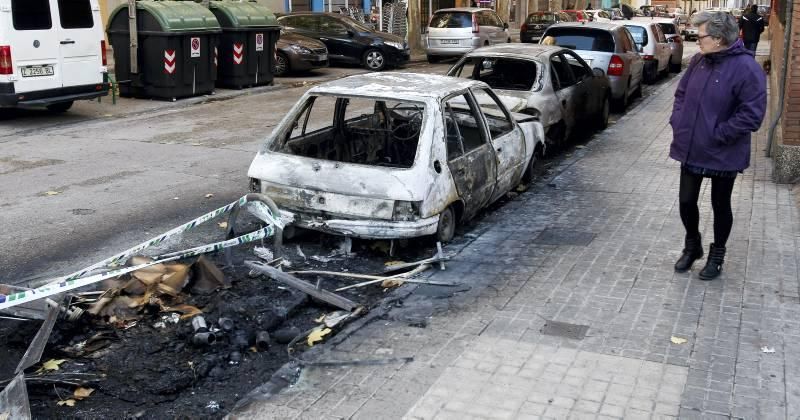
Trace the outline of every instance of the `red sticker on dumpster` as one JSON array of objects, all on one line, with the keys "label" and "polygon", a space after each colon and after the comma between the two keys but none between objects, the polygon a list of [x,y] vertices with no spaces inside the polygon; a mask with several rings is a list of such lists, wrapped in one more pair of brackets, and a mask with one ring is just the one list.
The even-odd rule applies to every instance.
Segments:
[{"label": "red sticker on dumpster", "polygon": [[199,57],[201,56],[200,49],[201,44],[200,42],[200,38],[198,37],[192,37],[191,40],[191,57],[194,58]]},{"label": "red sticker on dumpster", "polygon": [[257,33],[256,36],[256,51],[263,51],[264,49],[264,37],[262,33]]}]

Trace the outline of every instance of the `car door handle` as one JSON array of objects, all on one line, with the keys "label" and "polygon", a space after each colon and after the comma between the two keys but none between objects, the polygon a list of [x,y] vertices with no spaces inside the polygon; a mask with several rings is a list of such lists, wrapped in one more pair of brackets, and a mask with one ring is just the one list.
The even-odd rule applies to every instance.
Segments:
[{"label": "car door handle", "polygon": [[329,38],[322,37],[318,38],[322,41],[327,41],[328,39]]},{"label": "car door handle", "polygon": [[69,44],[75,44],[75,41],[73,40],[64,40],[60,41],[60,44],[64,45]]}]

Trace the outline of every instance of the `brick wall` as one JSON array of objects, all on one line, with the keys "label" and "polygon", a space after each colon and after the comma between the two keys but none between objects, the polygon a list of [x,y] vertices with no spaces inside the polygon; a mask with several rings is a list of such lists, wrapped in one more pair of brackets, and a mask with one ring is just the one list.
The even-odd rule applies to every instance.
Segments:
[{"label": "brick wall", "polygon": [[[770,87],[773,94],[770,103],[770,111],[773,116],[783,107],[782,120],[777,130],[781,130],[780,136],[783,145],[794,146],[800,146],[800,0],[793,0],[792,31],[791,38],[788,46],[784,45],[784,27],[776,15],[771,16],[769,28],[769,35],[771,43],[771,64]],[[790,48],[788,60],[789,66],[785,85],[786,93],[782,104],[777,103],[778,99],[779,84],[783,62],[783,55],[786,47]]]}]

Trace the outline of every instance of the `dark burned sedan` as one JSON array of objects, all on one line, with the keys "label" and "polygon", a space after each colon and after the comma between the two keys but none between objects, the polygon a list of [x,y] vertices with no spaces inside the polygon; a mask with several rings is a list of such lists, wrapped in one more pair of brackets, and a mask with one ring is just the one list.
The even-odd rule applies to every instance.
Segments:
[{"label": "dark burned sedan", "polygon": [[305,71],[328,66],[328,53],[327,49],[323,43],[312,38],[300,35],[287,30],[281,30],[281,34],[276,46],[276,57],[274,74],[277,76],[282,76],[291,72]]},{"label": "dark burned sedan", "polygon": [[403,38],[393,35],[375,31],[354,20],[339,14],[329,13],[299,12],[282,16],[278,20],[283,27],[299,34],[317,39],[325,44],[328,50],[328,57],[331,62],[358,64],[362,65],[369,70],[376,71],[382,70],[387,66],[399,66],[405,64],[410,59],[410,50]]}]

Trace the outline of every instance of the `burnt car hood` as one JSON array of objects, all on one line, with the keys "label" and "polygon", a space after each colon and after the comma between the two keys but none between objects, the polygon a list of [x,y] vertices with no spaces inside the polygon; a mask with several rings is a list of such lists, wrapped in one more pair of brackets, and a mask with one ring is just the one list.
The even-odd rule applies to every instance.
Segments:
[{"label": "burnt car hood", "polygon": [[295,33],[286,31],[282,31],[280,37],[277,42],[277,49],[287,48],[291,45],[299,45],[309,49],[318,49],[325,48],[325,45],[321,42],[315,39]]}]

